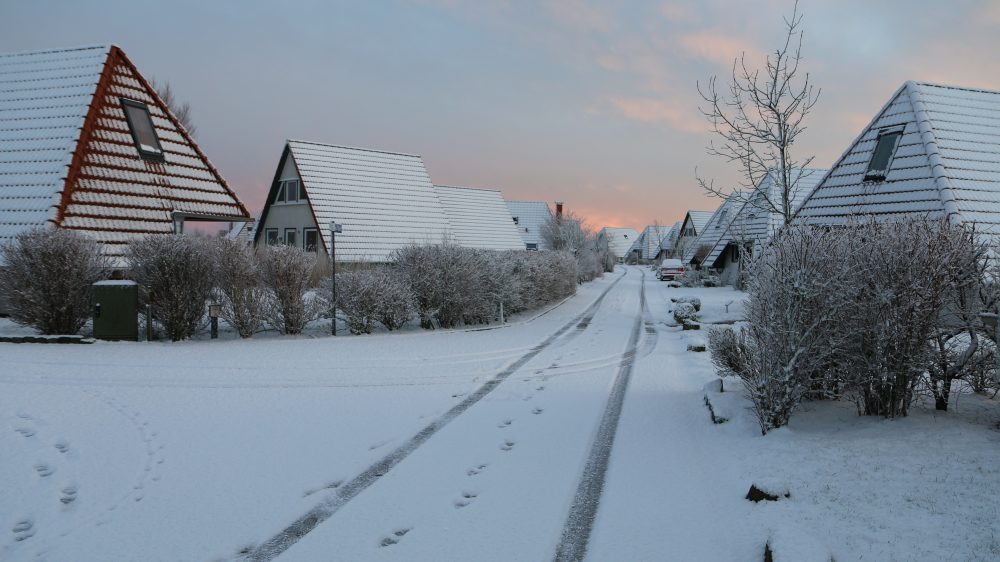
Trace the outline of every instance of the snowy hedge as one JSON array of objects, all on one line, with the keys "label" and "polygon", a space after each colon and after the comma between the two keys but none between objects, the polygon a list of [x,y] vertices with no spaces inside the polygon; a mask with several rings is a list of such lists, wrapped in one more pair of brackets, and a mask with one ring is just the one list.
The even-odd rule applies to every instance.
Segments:
[{"label": "snowy hedge", "polygon": [[6,294],[11,308],[11,319],[16,323],[34,328],[43,334],[76,334],[91,316],[91,287],[94,282],[106,279],[110,271],[110,263],[101,253],[99,246],[92,240],[72,230],[39,228],[22,232],[0,249],[4,266],[0,267],[0,290]]},{"label": "snowy hedge", "polygon": [[242,338],[249,338],[263,327],[271,298],[271,294],[264,285],[260,265],[254,248],[242,242],[222,239],[217,241],[216,254],[217,269],[215,294],[216,300],[222,304],[221,317],[233,327]]},{"label": "snowy hedge", "polygon": [[345,317],[348,328],[353,334],[371,333],[376,322],[390,330],[399,329],[415,315],[413,292],[408,280],[405,276],[387,266],[379,266],[375,268],[337,274],[337,307]]},{"label": "snowy hedge", "polygon": [[754,408],[763,432],[785,425],[802,399],[847,396],[855,401],[862,415],[905,416],[913,400],[930,382],[939,381],[937,394],[944,395],[952,380],[977,373],[989,358],[978,313],[996,300],[985,273],[986,248],[970,230],[936,222],[915,220],[884,223],[867,222],[828,230],[801,226],[784,228],[751,264],[747,280],[746,326],[738,333],[722,331],[709,337],[714,361],[721,373],[740,377]]}]

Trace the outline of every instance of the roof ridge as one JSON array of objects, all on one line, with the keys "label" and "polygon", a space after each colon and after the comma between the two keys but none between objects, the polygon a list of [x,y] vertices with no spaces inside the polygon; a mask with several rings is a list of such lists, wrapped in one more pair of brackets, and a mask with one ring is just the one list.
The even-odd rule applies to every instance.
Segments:
[{"label": "roof ridge", "polygon": [[904,86],[913,110],[915,119],[934,179],[935,186],[944,208],[945,218],[952,224],[960,222],[961,218],[952,184],[945,171],[931,121],[921,95],[921,91],[918,83],[908,80]]},{"label": "roof ridge", "polygon": [[925,81],[915,81],[911,80],[906,83],[911,83],[918,87],[923,86],[957,90],[983,93],[1000,95],[1000,90],[994,90],[985,88],[961,86],[949,84],[945,84]]},{"label": "roof ridge", "polygon": [[478,191],[490,192],[501,193],[501,190],[497,189],[489,188],[483,188],[475,187],[461,186],[442,184],[432,184],[435,188],[440,187],[458,189],[462,189]]},{"label": "roof ridge", "polygon": [[334,148],[338,148],[368,152],[387,154],[418,158],[423,158],[419,155],[393,151],[366,148],[362,147],[343,145],[296,139],[287,139],[286,143],[294,143],[309,144]]},{"label": "roof ridge", "polygon": [[98,44],[74,47],[53,49],[47,49],[27,51],[16,51],[0,53],[0,58],[27,56],[43,54],[67,52],[103,49],[105,53],[109,53],[111,49],[116,46],[112,43]]}]

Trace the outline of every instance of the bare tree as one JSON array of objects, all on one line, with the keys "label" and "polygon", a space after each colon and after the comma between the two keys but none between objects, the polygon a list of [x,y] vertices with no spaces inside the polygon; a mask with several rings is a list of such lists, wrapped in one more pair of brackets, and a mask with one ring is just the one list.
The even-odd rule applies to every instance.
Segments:
[{"label": "bare tree", "polygon": [[[759,198],[745,200],[761,210],[781,214],[784,224],[789,224],[794,212],[793,202],[805,169],[814,160],[812,156],[801,159],[793,157],[792,149],[797,139],[806,129],[804,122],[817,101],[820,91],[811,85],[809,74],[800,75],[801,51],[803,34],[801,27],[802,18],[796,1],[791,17],[784,19],[786,32],[783,44],[768,56],[763,70],[748,67],[745,53],[733,62],[731,81],[723,94],[717,89],[717,77],[711,77],[705,89],[699,82],[697,88],[707,106],[700,109],[722,142],[709,144],[708,153],[739,164],[743,177],[740,188],[752,193],[770,173],[774,176],[775,189]],[[734,190],[715,187],[714,181],[698,177],[697,181],[705,193],[726,199]]]},{"label": "bare tree", "polygon": [[161,83],[154,78],[148,81],[157,94],[180,124],[185,128],[188,134],[193,138],[196,134],[197,128],[194,124],[191,114],[191,106],[187,101],[182,102],[177,99],[169,82],[165,81]]}]

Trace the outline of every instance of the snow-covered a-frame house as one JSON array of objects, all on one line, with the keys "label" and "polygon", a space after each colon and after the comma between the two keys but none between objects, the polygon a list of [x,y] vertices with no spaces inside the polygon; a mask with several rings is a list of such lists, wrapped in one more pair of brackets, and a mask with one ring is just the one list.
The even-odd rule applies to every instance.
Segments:
[{"label": "snow-covered a-frame house", "polygon": [[524,250],[525,246],[510,213],[508,208],[499,191],[493,190],[462,187],[434,185],[450,227],[450,233],[454,242],[463,247],[496,250]]},{"label": "snow-covered a-frame house", "polygon": [[673,248],[673,258],[682,259],[688,247],[694,244],[700,234],[714,213],[713,211],[704,211],[688,210],[683,221]]},{"label": "snow-covered a-frame house", "polygon": [[670,227],[662,225],[647,225],[632,246],[629,251],[638,253],[638,259],[648,261],[656,259],[661,250],[661,245],[664,239],[670,233]]},{"label": "snow-covered a-frame house", "polygon": [[802,205],[795,217],[796,222],[821,225],[840,225],[855,217],[873,216],[880,220],[916,217],[974,224],[979,233],[1000,234],[1000,92],[908,81],[901,86],[848,148]]},{"label": "snow-covered a-frame house", "polygon": [[667,258],[672,258],[674,255],[674,251],[680,236],[680,232],[683,221],[679,221],[674,223],[661,242],[660,247],[660,251],[655,260],[661,260]]},{"label": "snow-covered a-frame house", "polygon": [[518,232],[522,239],[526,250],[544,250],[549,249],[542,235],[542,228],[552,217],[552,213],[547,203],[543,201],[507,201],[506,203]]},{"label": "snow-covered a-frame house", "polygon": [[437,244],[450,239],[450,226],[437,193],[420,156],[303,141],[289,140],[284,147],[254,236],[255,244],[280,244],[295,245],[328,257],[331,244],[331,223],[341,224],[341,232],[335,234],[335,251],[338,262],[389,262],[396,250],[411,244]]},{"label": "snow-covered a-frame house", "polygon": [[609,227],[605,227],[598,233],[597,240],[598,247],[603,247],[606,245],[610,253],[615,259],[620,261],[624,259],[639,236],[638,232],[631,228]]},{"label": "snow-covered a-frame house", "polygon": [[[784,216],[773,208],[769,201],[776,206],[781,204],[782,199],[781,190],[775,174],[771,173],[764,177],[756,188],[748,194],[741,194],[739,208],[733,207],[735,214],[720,235],[711,245],[711,249],[702,262],[703,267],[719,270],[721,284],[733,284],[737,280],[741,265],[741,256],[747,258],[759,252],[762,247],[784,223]],[[795,168],[791,173],[793,189],[790,194],[791,207],[793,211],[798,208],[825,175],[828,170],[809,168]]]},{"label": "snow-covered a-frame house", "polygon": [[705,224],[699,230],[697,239],[684,247],[681,259],[685,265],[699,266],[715,243],[720,239],[739,208],[743,193],[737,191],[729,195],[716,210]]},{"label": "snow-covered a-frame house", "polygon": [[49,226],[79,231],[98,241],[107,255],[120,259],[129,241],[146,235],[169,234],[182,228],[184,220],[241,221],[250,218],[246,208],[122,50],[112,45],[6,54],[0,55],[0,244],[34,227]]}]

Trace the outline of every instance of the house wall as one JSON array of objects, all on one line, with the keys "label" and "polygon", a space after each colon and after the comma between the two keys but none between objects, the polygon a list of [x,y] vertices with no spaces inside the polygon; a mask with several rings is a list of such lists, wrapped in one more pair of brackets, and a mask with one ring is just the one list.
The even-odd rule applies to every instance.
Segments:
[{"label": "house wall", "polygon": [[[258,245],[266,244],[267,229],[278,229],[279,240],[283,240],[286,229],[292,228],[296,230],[297,243],[299,247],[303,247],[304,239],[304,229],[318,228],[313,215],[307,202],[299,202],[295,203],[269,203],[266,221],[258,227],[261,234]],[[279,181],[295,179],[300,179],[292,158],[287,158],[283,169],[279,177]],[[321,246],[318,251],[318,256],[325,257],[326,253]]]}]

